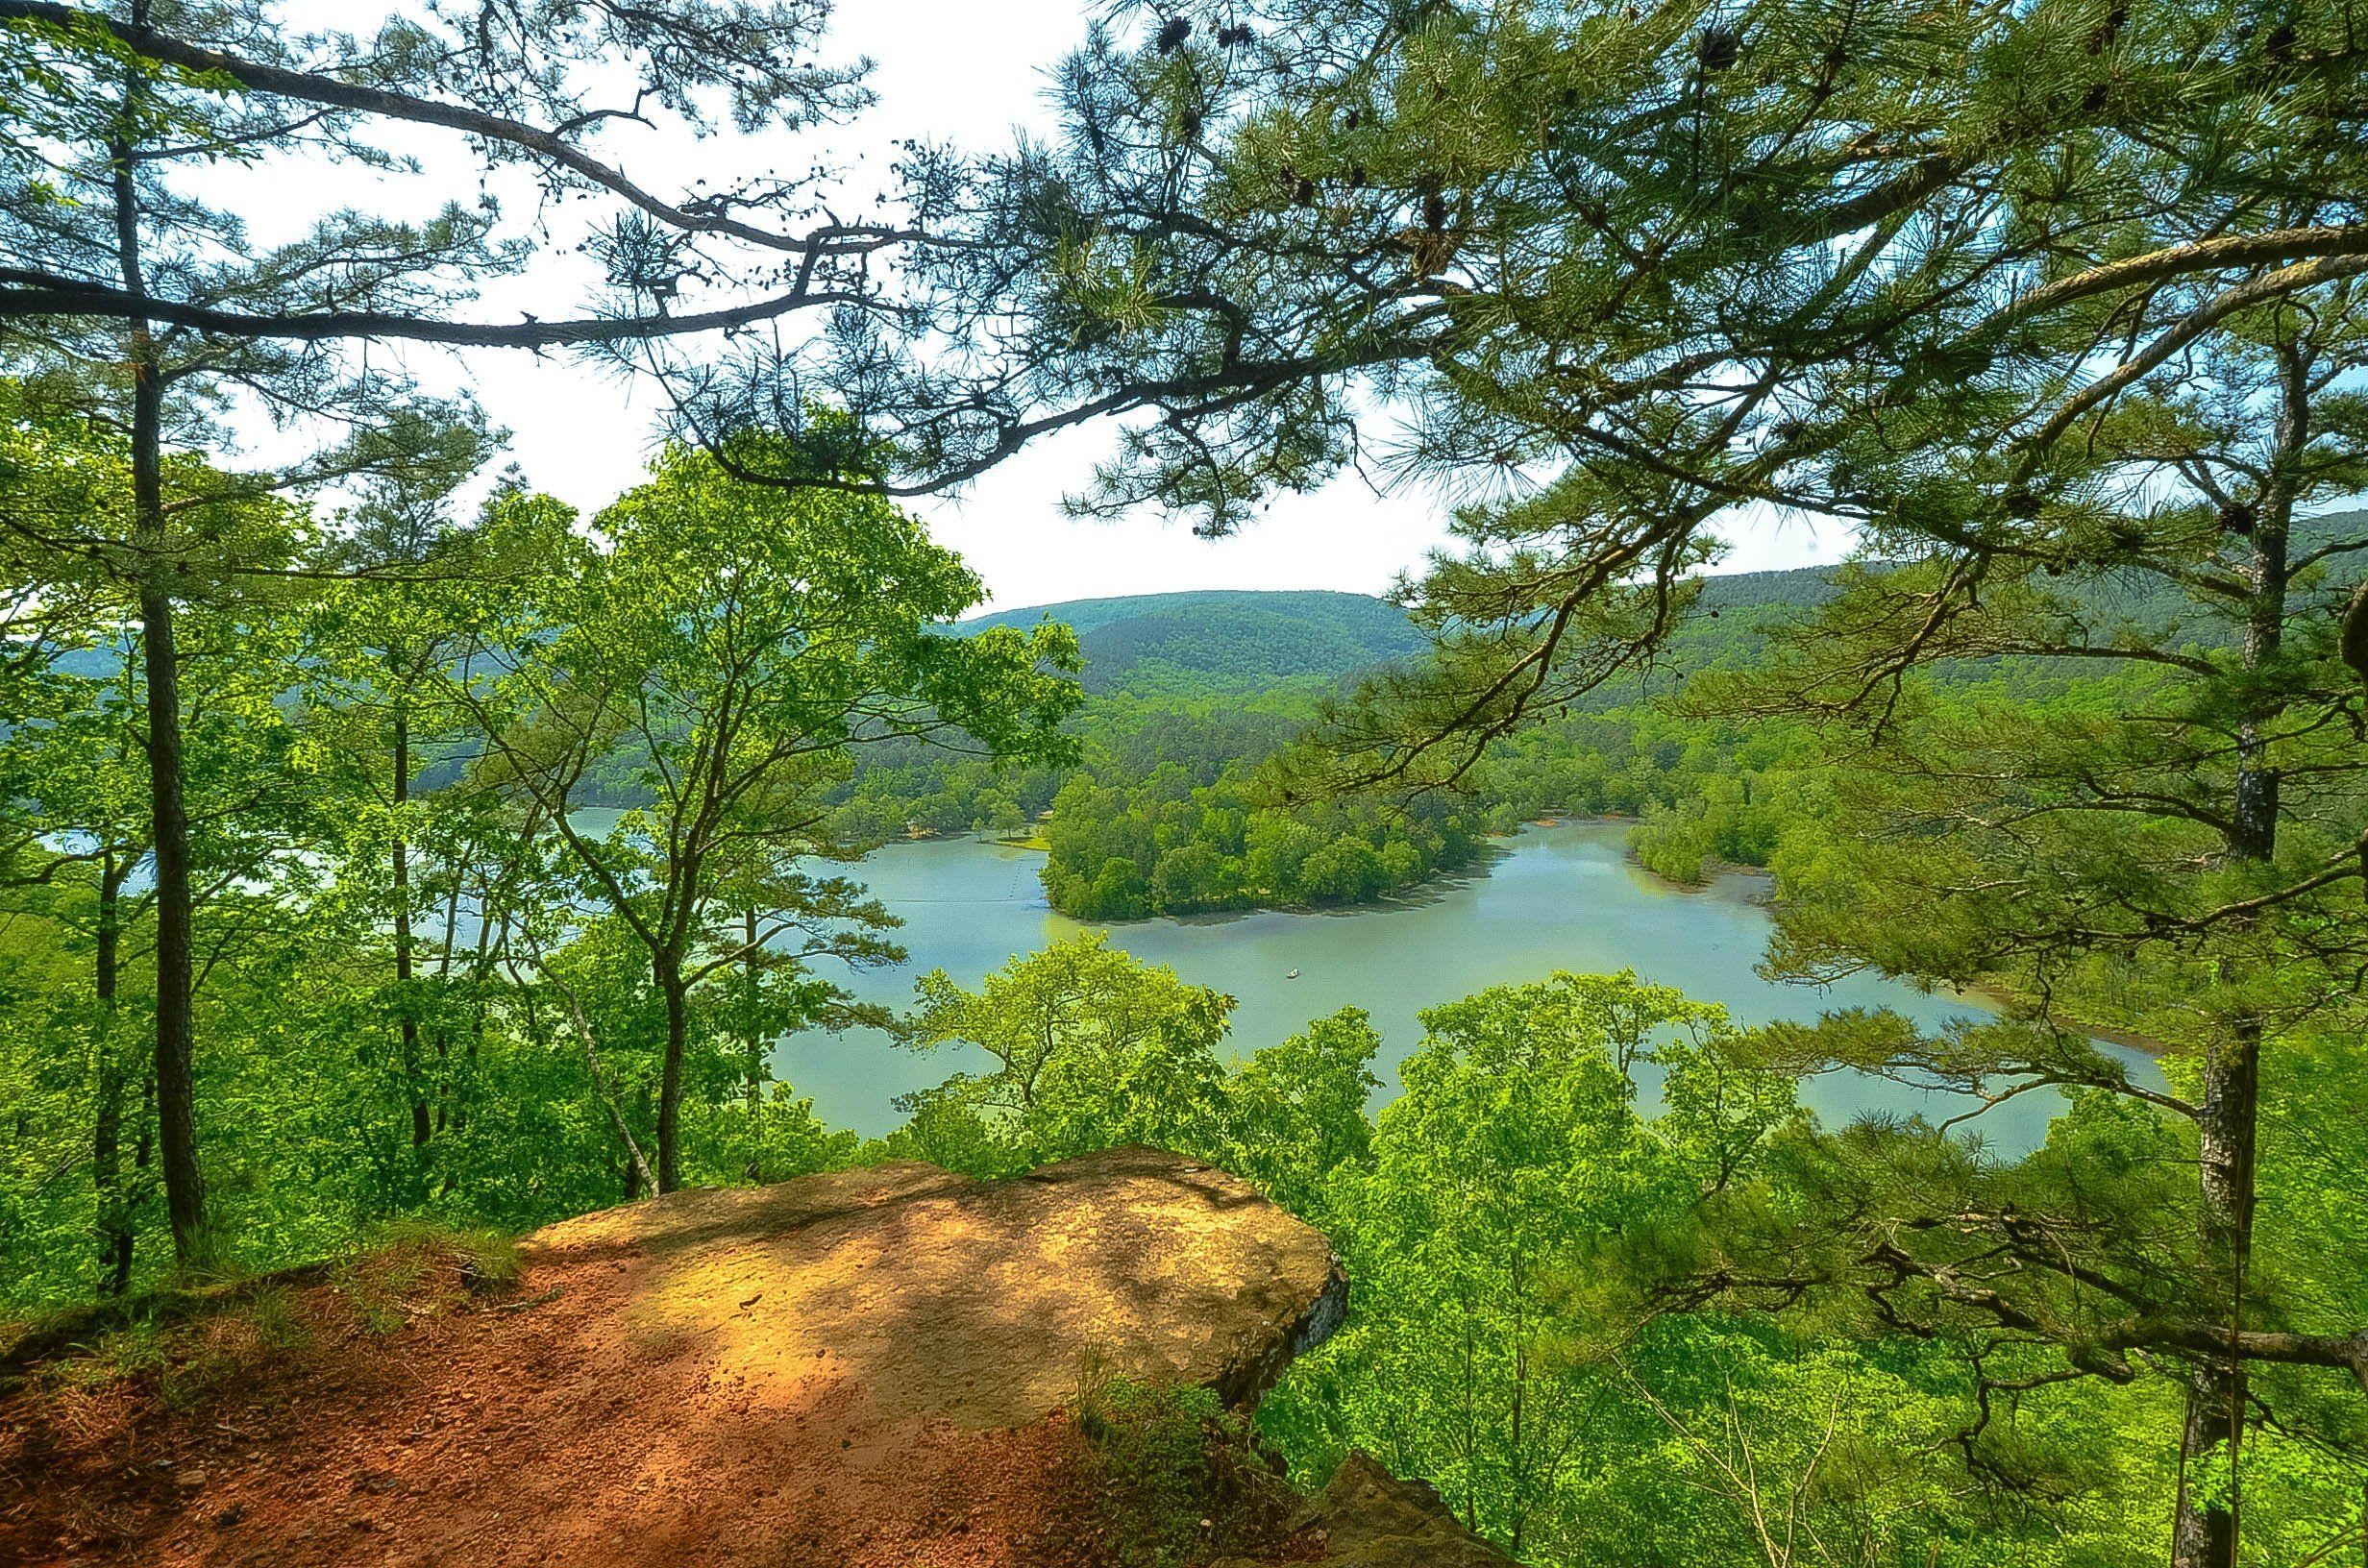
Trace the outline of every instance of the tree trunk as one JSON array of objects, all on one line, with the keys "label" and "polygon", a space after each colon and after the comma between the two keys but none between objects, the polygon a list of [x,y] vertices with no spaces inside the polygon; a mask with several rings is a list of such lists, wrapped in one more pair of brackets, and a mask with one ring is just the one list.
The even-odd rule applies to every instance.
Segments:
[{"label": "tree trunk", "polygon": [[[2229,1039],[2207,1057],[2199,1120],[2202,1257],[2226,1305],[2232,1347],[2226,1361],[2201,1368],[2189,1389],[2183,1432],[2182,1476],[2173,1534],[2173,1568],[2236,1568],[2241,1520],[2239,1477],[2246,1368],[2232,1347],[2242,1324],[2256,1199],[2261,1019],[2242,1015],[2231,1020]],[[2281,408],[2251,537],[2247,620],[2241,650],[2245,672],[2256,674],[2277,655],[2282,641],[2294,483],[2291,469],[2308,440],[2307,359],[2290,343],[2280,348]],[[2275,853],[2281,779],[2263,734],[2281,711],[2274,701],[2240,723],[2228,855],[2232,863],[2267,861]],[[2196,1478],[2225,1464],[2229,1485],[2208,1503]]]},{"label": "tree trunk", "polygon": [[618,1104],[599,1056],[597,1041],[575,992],[558,979],[537,954],[535,962],[539,970],[559,992],[565,1003],[568,1017],[580,1041],[595,1087],[624,1154],[625,1171],[622,1185],[624,1201],[632,1201],[654,1185],[647,1163]]},{"label": "tree trunk", "polygon": [[758,922],[757,911],[752,908],[744,913],[743,931],[743,966],[744,1046],[747,1056],[745,1092],[752,1118],[759,1108],[764,1043],[759,1023],[762,973],[757,951]]},{"label": "tree trunk", "polygon": [[184,794],[183,754],[170,600],[163,592],[143,586],[141,597],[149,698],[149,739],[157,917],[156,1074],[160,1127],[160,1155],[177,1259],[192,1261],[205,1252],[206,1196],[198,1154],[194,1106],[193,917],[189,839]]},{"label": "tree trunk", "polygon": [[100,1013],[97,1053],[97,1103],[92,1139],[94,1190],[98,1201],[97,1234],[102,1288],[109,1294],[122,1295],[131,1277],[135,1237],[121,1173],[122,1101],[125,1085],[116,1029],[120,958],[120,890],[132,863],[110,850],[102,858],[94,940],[94,992]]},{"label": "tree trunk", "polygon": [[421,1082],[420,1030],[413,1005],[414,942],[409,897],[408,847],[400,817],[409,798],[409,737],[407,716],[398,702],[394,719],[392,798],[399,821],[390,849],[391,874],[394,896],[394,964],[397,984],[402,1073],[410,1103],[412,1146],[424,1151],[433,1134],[431,1103]]},{"label": "tree trunk", "polygon": [[679,1186],[678,1139],[682,1068],[687,1041],[687,992],[678,968],[660,959],[655,978],[667,1005],[667,1032],[661,1077],[657,1122],[658,1158],[657,1189],[660,1193],[676,1191]]},{"label": "tree trunk", "polygon": [[[143,1075],[137,1137],[135,1140],[133,1165],[138,1184],[132,1194],[136,1200],[145,1191],[144,1174],[153,1168],[156,1151],[157,1090],[153,1073]],[[115,1273],[111,1282],[110,1293],[120,1296],[127,1292],[133,1264],[133,1250],[128,1244],[118,1253]]]},{"label": "tree trunk", "polygon": [[[452,1103],[451,1126],[456,1133],[467,1128],[469,1112],[468,1094],[473,1091],[477,1067],[486,1028],[493,970],[490,908],[492,897],[490,877],[479,901],[477,943],[471,968],[471,1032],[463,1053],[463,1066],[456,1084],[449,1072],[442,1087]],[[449,974],[454,928],[461,895],[461,869],[455,867],[453,887],[447,906],[446,970]],[[448,1169],[447,1190],[457,1173]]]},{"label": "tree trunk", "polygon": [[[133,538],[137,551],[138,601],[146,689],[147,750],[157,919],[155,1047],[160,1155],[176,1256],[185,1263],[205,1253],[206,1195],[198,1157],[193,1078],[194,1033],[191,846],[185,799],[185,769],[172,584],[178,574],[169,554],[161,479],[162,387],[160,358],[148,317],[135,313],[129,321],[129,358],[134,383],[132,452],[134,501]],[[130,145],[120,140],[111,143],[118,259],[124,289],[137,302],[147,299],[140,258],[137,200]],[[137,78],[127,90],[126,123],[136,122]]]},{"label": "tree trunk", "polygon": [[[2250,1249],[2255,1186],[2255,1137],[2258,1101],[2259,1030],[2247,1019],[2235,1040],[2214,1053],[2207,1065],[2200,1118],[2203,1247],[2207,1264],[2226,1291],[2232,1331],[2240,1324],[2242,1294]],[[2225,1363],[2202,1367],[2189,1389],[2183,1433],[2183,1482],[2174,1534],[2174,1568],[2236,1568],[2238,1532],[2236,1472],[2246,1376],[2243,1362],[2232,1355]],[[2222,1465],[2228,1467],[2231,1483],[2221,1500],[2205,1502],[2195,1477]]]},{"label": "tree trunk", "polygon": [[743,912],[743,1043],[745,1054],[745,1095],[749,1156],[744,1170],[745,1179],[752,1184],[764,1181],[760,1120],[764,1041],[759,1021],[762,975],[757,951],[759,921],[755,908]]}]

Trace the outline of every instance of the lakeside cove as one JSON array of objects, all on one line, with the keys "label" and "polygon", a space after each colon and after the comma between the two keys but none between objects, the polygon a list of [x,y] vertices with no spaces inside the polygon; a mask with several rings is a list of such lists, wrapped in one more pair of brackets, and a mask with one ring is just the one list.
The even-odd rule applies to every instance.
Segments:
[{"label": "lakeside cove", "polygon": [[[1626,851],[1626,821],[1586,818],[1521,829],[1477,869],[1432,881],[1419,894],[1347,909],[1258,911],[1114,922],[1078,922],[1049,908],[1038,876],[1042,854],[988,837],[950,837],[888,844],[852,871],[906,923],[894,935],[910,952],[906,964],[852,975],[850,988],[865,1000],[907,1006],[915,978],[937,967],[968,986],[1012,958],[1085,930],[1107,930],[1111,944],[1236,998],[1228,1041],[1238,1056],[1281,1040],[1344,1006],[1365,1007],[1385,1042],[1375,1066],[1383,1100],[1397,1093],[1396,1067],[1422,1041],[1418,1012],[1492,986],[1541,979],[1553,971],[1614,972],[1624,968],[1724,1007],[1746,1027],[1847,1008],[1890,1008],[1928,1027],[1994,1011],[1982,997],[1940,995],[1870,974],[1815,987],[1773,982],[1756,972],[1771,923],[1764,874],[1728,870],[1688,889],[1636,866]],[[893,1100],[986,1060],[963,1047],[925,1054],[900,1048],[877,1030],[796,1036],[780,1045],[774,1066],[830,1123],[876,1136],[899,1123]],[[1946,1116],[1968,1108],[1961,1097],[1838,1072],[1806,1082],[1802,1099],[1830,1125],[1868,1113]],[[2060,1099],[2034,1094],[1992,1109],[1971,1125],[2002,1152],[2034,1147]],[[2116,1043],[2113,1052],[2153,1082],[2158,1071],[2142,1051]]]}]

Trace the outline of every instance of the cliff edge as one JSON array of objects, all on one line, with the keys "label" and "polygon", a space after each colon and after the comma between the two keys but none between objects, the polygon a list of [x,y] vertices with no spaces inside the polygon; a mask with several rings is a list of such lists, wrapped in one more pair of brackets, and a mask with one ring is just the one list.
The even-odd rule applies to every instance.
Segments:
[{"label": "cliff edge", "polygon": [[[158,1367],[100,1377],[49,1367],[0,1401],[0,1560],[217,1565],[643,1564],[1103,1564],[1115,1559],[1071,1409],[1094,1380],[1206,1387],[1242,1406],[1340,1321],[1346,1286],[1326,1239],[1224,1172],[1157,1151],[1122,1148],[986,1185],[917,1163],[829,1173],[767,1187],[680,1192],[558,1223],[521,1244],[517,1278],[496,1295],[470,1290],[466,1271],[391,1253],[354,1272],[248,1294],[244,1308],[179,1330],[181,1349]],[[1299,1561],[1360,1538],[1338,1485],[1271,1542]],[[1387,1482],[1376,1466],[1349,1485]]]}]

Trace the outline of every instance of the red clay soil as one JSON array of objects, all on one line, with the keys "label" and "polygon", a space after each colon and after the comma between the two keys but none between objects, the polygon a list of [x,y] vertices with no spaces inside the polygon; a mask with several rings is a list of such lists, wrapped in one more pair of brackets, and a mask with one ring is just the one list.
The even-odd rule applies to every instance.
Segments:
[{"label": "red clay soil", "polygon": [[0,1402],[0,1563],[324,1564],[801,1564],[1095,1567],[1107,1561],[1085,1446],[1062,1410],[1088,1365],[1207,1383],[1267,1376],[1339,1280],[1323,1239],[1223,1175],[1146,1151],[1122,1151],[987,1188],[914,1164],[721,1192],[678,1194],[553,1227],[523,1248],[520,1280],[501,1295],[471,1295],[453,1256],[394,1252],[360,1270],[174,1331],[169,1368],[99,1378],[85,1363],[50,1362]]}]

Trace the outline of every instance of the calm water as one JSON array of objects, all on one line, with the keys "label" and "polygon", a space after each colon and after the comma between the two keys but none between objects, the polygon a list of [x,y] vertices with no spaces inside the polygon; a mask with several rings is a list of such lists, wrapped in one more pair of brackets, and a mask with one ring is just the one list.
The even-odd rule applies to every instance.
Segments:
[{"label": "calm water", "polygon": [[[1276,1041],[1347,1004],[1366,1008],[1385,1041],[1377,1072],[1394,1093],[1396,1065],[1420,1043],[1419,1010],[1495,985],[1542,978],[1553,971],[1608,972],[1623,968],[1723,1005],[1743,1024],[1810,1017],[1831,1008],[1888,1006],[1927,1025],[1980,1012],[1979,1005],[1868,977],[1816,989],[1769,983],[1754,972],[1771,927],[1759,877],[1730,876],[1698,893],[1670,889],[1626,861],[1624,825],[1585,821],[1523,832],[1489,869],[1418,901],[1334,914],[1275,912],[1125,923],[1110,928],[1113,944],[1238,998],[1230,1042],[1238,1054]],[[956,839],[886,846],[856,872],[905,923],[899,937],[912,955],[908,966],[853,976],[851,988],[871,1000],[908,1003],[913,978],[938,966],[968,986],[1013,957],[1087,928],[1049,910],[1037,877],[1042,855],[988,842]],[[898,1122],[891,1099],[987,1059],[967,1049],[925,1054],[898,1048],[871,1030],[788,1041],[775,1065],[828,1123],[878,1135]],[[1948,1100],[1876,1080],[1832,1075],[1807,1085],[1803,1098],[1830,1123],[1870,1110],[1946,1114]],[[2036,1141],[2054,1097],[2031,1096],[1986,1115],[1977,1125],[1995,1145],[2020,1149]]]}]

